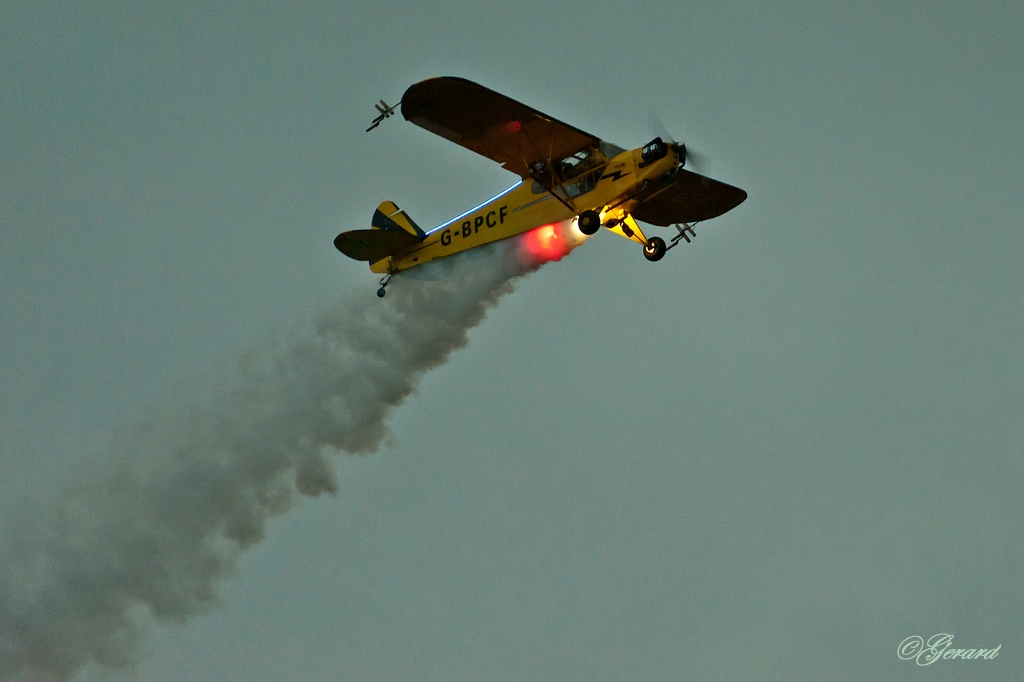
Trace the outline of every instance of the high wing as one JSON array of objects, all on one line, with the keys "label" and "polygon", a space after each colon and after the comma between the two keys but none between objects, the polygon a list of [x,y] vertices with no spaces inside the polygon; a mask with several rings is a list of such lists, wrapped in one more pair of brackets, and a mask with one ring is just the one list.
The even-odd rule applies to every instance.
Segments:
[{"label": "high wing", "polygon": [[505,168],[525,178],[535,177],[530,168],[544,161],[549,165],[584,150],[598,150],[601,140],[595,136],[556,120],[530,107],[468,80],[454,77],[438,77],[422,81],[408,88],[402,97],[401,110],[406,120],[499,163]]},{"label": "high wing", "polygon": [[748,197],[745,191],[722,182],[694,173],[679,168],[669,184],[655,190],[648,195],[641,194],[637,198],[638,202],[631,214],[640,221],[659,226],[666,226],[678,223],[693,223],[717,217],[737,206]]}]

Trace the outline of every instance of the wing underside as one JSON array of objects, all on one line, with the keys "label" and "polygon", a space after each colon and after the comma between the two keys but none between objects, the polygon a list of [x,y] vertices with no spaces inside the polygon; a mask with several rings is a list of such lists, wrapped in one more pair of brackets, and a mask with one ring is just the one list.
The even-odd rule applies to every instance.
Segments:
[{"label": "wing underside", "polygon": [[744,190],[698,174],[679,169],[670,183],[652,192],[648,197],[638,196],[638,202],[631,212],[636,219],[656,226],[666,226],[678,223],[693,223],[711,219],[721,215],[742,203],[748,197]]},{"label": "wing underside", "polygon": [[525,179],[532,176],[531,167],[539,163],[561,160],[584,150],[598,149],[601,141],[597,137],[557,120],[501,94],[467,80],[453,77],[440,77],[422,81],[408,88],[402,98],[401,109],[405,119],[425,129],[495,161]]}]

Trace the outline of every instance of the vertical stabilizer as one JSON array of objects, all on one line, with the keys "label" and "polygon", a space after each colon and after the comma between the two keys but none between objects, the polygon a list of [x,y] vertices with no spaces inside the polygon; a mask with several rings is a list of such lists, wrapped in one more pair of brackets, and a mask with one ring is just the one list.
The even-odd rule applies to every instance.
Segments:
[{"label": "vertical stabilizer", "polygon": [[422,240],[426,235],[411,218],[394,203],[390,201],[384,201],[378,207],[374,213],[371,223],[373,229],[404,231],[417,237]]}]

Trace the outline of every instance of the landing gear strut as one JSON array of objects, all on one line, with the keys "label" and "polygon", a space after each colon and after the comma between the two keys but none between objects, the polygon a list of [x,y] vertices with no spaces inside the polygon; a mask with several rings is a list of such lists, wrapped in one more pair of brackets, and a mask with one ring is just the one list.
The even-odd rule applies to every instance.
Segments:
[{"label": "landing gear strut", "polygon": [[394,276],[390,273],[381,278],[380,283],[380,287],[377,291],[377,296],[382,299],[386,293],[386,287]]}]

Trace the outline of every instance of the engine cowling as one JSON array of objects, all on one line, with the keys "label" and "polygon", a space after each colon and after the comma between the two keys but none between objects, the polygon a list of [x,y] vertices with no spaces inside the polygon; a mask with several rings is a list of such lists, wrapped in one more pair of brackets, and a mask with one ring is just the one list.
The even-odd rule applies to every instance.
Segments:
[{"label": "engine cowling", "polygon": [[641,151],[641,156],[644,163],[648,164],[665,157],[668,152],[668,145],[663,141],[661,137],[657,137],[644,146]]}]

